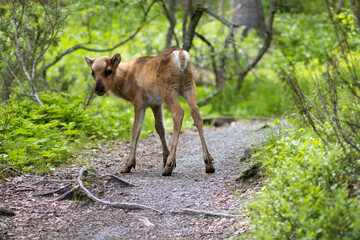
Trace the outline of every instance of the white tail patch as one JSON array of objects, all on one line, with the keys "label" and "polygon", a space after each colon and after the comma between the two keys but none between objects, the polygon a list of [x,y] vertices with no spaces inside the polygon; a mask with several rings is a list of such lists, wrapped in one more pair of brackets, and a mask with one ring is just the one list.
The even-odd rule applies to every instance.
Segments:
[{"label": "white tail patch", "polygon": [[184,71],[187,68],[188,64],[189,59],[190,61],[190,56],[188,52],[184,50],[183,49],[182,53],[185,57],[185,59],[183,61],[180,56],[180,51],[178,50],[174,51],[173,52],[173,60],[176,65],[180,71]]}]

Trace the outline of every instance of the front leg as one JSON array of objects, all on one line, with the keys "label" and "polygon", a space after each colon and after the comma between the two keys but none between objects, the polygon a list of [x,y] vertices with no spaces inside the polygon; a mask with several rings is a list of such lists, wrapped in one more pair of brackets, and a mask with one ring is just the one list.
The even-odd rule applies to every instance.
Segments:
[{"label": "front leg", "polygon": [[132,129],[132,138],[130,150],[130,154],[122,171],[122,173],[129,173],[133,167],[134,169],[136,165],[136,152],[137,142],[140,134],[143,121],[145,112],[145,107],[143,106],[134,106],[135,117]]}]

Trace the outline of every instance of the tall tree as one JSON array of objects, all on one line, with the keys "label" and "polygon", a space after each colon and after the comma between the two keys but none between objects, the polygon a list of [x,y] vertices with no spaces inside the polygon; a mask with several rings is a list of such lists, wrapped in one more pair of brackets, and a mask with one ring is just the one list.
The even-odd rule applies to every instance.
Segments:
[{"label": "tall tree", "polygon": [[231,0],[230,5],[233,14],[232,15],[231,21],[236,24],[240,26],[245,26],[243,34],[246,37],[250,29],[256,29],[261,36],[265,36],[265,30],[266,32],[264,15],[261,0]]}]

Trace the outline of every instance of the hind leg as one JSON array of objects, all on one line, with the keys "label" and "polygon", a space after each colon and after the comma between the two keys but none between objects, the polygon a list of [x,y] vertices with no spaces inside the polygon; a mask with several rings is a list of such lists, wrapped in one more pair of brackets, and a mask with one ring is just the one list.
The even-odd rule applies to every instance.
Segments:
[{"label": "hind leg", "polygon": [[176,166],[176,150],[178,143],[179,136],[181,128],[183,118],[184,114],[184,110],[183,110],[178,102],[178,97],[176,93],[172,92],[164,96],[164,100],[171,112],[173,117],[173,131],[172,142],[169,155],[166,162],[165,167],[165,168],[162,175],[165,176],[170,176],[172,173],[173,168]]},{"label": "hind leg", "polygon": [[169,155],[169,150],[166,142],[164,125],[163,125],[162,106],[161,105],[157,106],[151,107],[152,110],[154,115],[155,121],[155,128],[161,140],[162,145],[163,149],[163,167],[165,167],[166,162]]},{"label": "hind leg", "polygon": [[195,126],[196,126],[199,133],[203,151],[203,155],[205,166],[206,173],[211,173],[215,172],[215,169],[213,163],[213,159],[208,149],[205,138],[203,128],[203,122],[201,116],[200,111],[196,103],[196,97],[195,86],[194,83],[191,87],[182,92],[182,94],[189,106],[191,111],[191,115],[194,121]]}]

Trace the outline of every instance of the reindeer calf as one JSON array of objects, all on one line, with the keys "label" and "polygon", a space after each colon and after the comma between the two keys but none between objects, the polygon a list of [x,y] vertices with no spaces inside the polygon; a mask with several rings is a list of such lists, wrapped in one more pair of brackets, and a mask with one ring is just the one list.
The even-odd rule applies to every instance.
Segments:
[{"label": "reindeer calf", "polygon": [[[116,96],[131,102],[134,107],[135,115],[135,119],[133,124],[130,154],[122,171],[124,173],[130,172],[131,168],[135,168],[136,162],[135,158],[137,142],[139,137],[146,108],[151,107],[155,118],[155,128],[161,139],[163,150],[163,162],[164,170],[162,175],[167,176],[171,175],[173,169],[176,165],[176,150],[184,113],[184,111],[178,103],[178,95],[183,96],[187,102],[191,110],[191,115],[198,130],[200,137],[203,151],[206,173],[212,173],[216,170],[213,165],[213,159],[208,150],[205,139],[203,129],[203,125],[199,109],[196,103],[196,95],[195,84],[193,78],[193,66],[188,52],[179,48],[174,46],[165,50],[155,57],[145,56],[126,62],[121,62],[121,55],[118,53],[111,57],[104,56],[95,59],[84,56],[84,59],[92,70],[92,75],[95,81],[95,93],[100,96],[109,91]],[[165,132],[162,117],[162,104],[164,101],[172,113],[173,119],[173,126],[174,130],[170,152],[168,148],[165,137]]]}]

